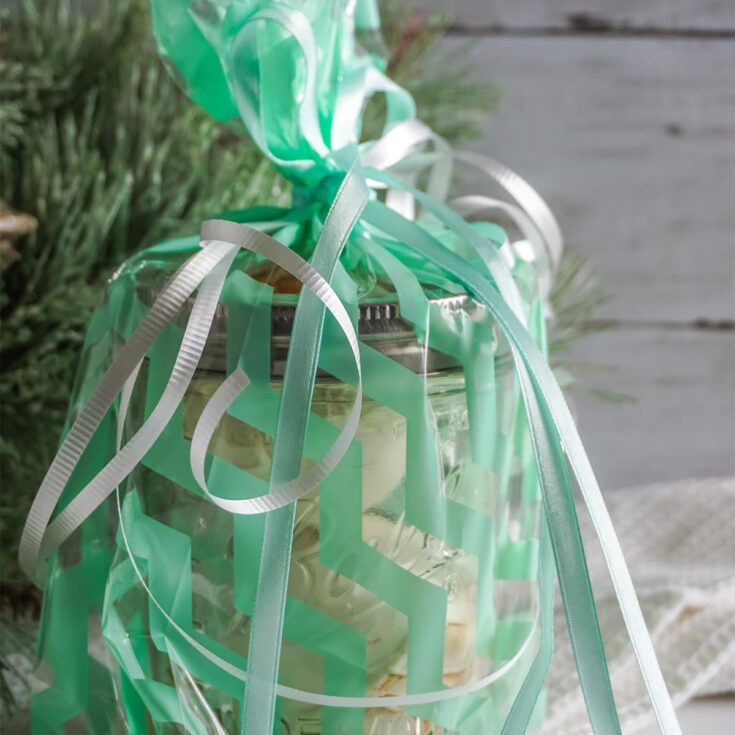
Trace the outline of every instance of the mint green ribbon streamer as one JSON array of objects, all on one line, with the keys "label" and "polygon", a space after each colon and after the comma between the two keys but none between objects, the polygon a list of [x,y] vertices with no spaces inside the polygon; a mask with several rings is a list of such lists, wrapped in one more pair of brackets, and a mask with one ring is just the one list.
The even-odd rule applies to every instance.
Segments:
[{"label": "mint green ribbon streamer", "polygon": [[[267,515],[261,555],[248,658],[248,677],[241,730],[242,734],[271,732],[275,707],[279,657],[296,505],[292,503]],[[293,337],[287,361],[274,443],[270,487],[286,483],[297,477],[300,472],[304,441],[314,383],[325,315],[324,304],[309,290],[302,290],[297,306],[292,333]],[[358,166],[347,173],[324,223],[310,264],[329,282],[343,248],[368,199],[369,193]]]},{"label": "mint green ribbon streamer", "polygon": [[[516,356],[518,333],[528,334],[508,304],[486,282],[475,277],[476,273],[419,227],[377,203],[371,203],[363,216],[366,222],[402,241],[410,242],[429,259],[460,278],[488,308],[504,330],[512,345],[536,451],[537,462],[551,537],[557,561],[557,570],[570,629],[570,635],[590,717],[595,733],[619,733],[620,729],[615,708],[604,649],[602,643],[570,486],[565,476],[564,460],[559,451],[554,451],[552,437],[543,414],[537,405],[532,380],[525,370],[533,371],[534,367],[526,367]],[[512,282],[494,251],[486,249],[485,253],[493,262],[493,270],[499,277],[495,279],[502,293]],[[502,303],[503,316],[515,324],[508,328],[497,308]],[[537,361],[543,363],[532,340],[528,339]],[[440,206],[431,204],[435,214],[441,214]],[[473,289],[473,281],[482,283],[482,289]],[[454,215],[446,218],[453,224]],[[371,176],[382,175],[369,170]]]},{"label": "mint green ribbon streamer", "polygon": [[[551,519],[550,533],[556,559],[561,592],[570,632],[570,637],[589,714],[595,733],[618,735],[620,731],[599,624],[565,460],[551,417],[538,404],[544,399],[537,397],[535,376],[527,374],[514,348],[513,352],[527,410],[547,516]],[[455,213],[386,173],[368,169],[366,174],[396,188],[405,188],[429,211],[478,250],[506,305],[507,314],[514,318],[523,317],[520,295],[506,266],[492,246]],[[427,257],[446,268],[431,252],[440,244],[422,229],[374,202],[364,218],[381,231],[389,231],[396,239],[428,246]],[[467,265],[457,259],[456,272],[469,287]],[[487,304],[494,316],[498,317],[491,304]],[[510,333],[506,332],[512,343],[516,341]],[[525,330],[521,322],[519,328]]]},{"label": "mint green ribbon streamer", "polygon": [[553,559],[553,552],[550,541],[547,519],[542,514],[541,523],[541,538],[539,556],[540,611],[541,615],[539,648],[537,654],[509,711],[500,735],[520,735],[526,732],[551,664],[553,649],[554,576]]},{"label": "mint green ribbon streamer", "polygon": [[[525,329],[498,293],[462,260],[436,242],[426,232],[377,203],[373,202],[365,210],[364,220],[402,240],[410,237],[411,245],[428,259],[459,278],[495,317],[521,359],[515,362],[520,375],[528,374],[545,414],[543,431],[552,428],[573,469],[597,532],[630,637],[659,724],[663,733],[680,733],[679,727],[623,556],[598,486],[570,413],[556,380]],[[584,685],[589,690],[599,691],[599,696],[586,694],[588,708],[594,707],[596,715],[590,714],[607,733],[607,722],[603,712],[614,712],[614,699],[611,703],[607,684],[587,680]],[[593,641],[599,634],[593,631],[585,648],[576,652],[585,669],[600,670],[602,661],[594,655],[601,648]],[[557,522],[577,526],[575,508],[568,503],[550,509],[548,521],[552,530]],[[586,585],[578,588],[574,580],[569,580],[569,588],[574,599],[568,603],[571,608],[577,602],[585,605]],[[557,556],[557,572],[560,576],[566,573],[562,559]],[[598,627],[596,622],[587,621],[586,629]],[[616,717],[609,725],[612,729],[619,728]],[[529,415],[530,422],[538,422],[538,417]],[[560,533],[560,542],[566,541]]]}]

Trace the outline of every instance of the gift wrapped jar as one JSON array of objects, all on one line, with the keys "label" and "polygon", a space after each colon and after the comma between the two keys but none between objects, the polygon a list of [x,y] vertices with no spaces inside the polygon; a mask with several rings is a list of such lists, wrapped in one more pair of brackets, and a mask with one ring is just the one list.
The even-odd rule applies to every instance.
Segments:
[{"label": "gift wrapped jar", "polygon": [[[33,733],[272,735],[515,735],[533,726],[543,707],[543,683],[550,659],[553,598],[552,547],[571,640],[594,731],[616,733],[619,728],[572,496],[571,468],[593,515],[660,721],[675,721],[621,554],[570,414],[545,358],[545,300],[561,249],[561,235],[551,212],[526,181],[487,158],[480,167],[516,199],[514,203],[473,196],[447,203],[452,160],[469,161],[414,118],[414,100],[382,73],[382,61],[356,45],[356,27],[374,31],[373,2],[154,0],[154,25],[162,53],[181,73],[189,95],[219,120],[243,126],[293,187],[292,208],[257,207],[204,223],[201,236],[161,243],[130,259],[115,275],[88,331],[65,436],[29,513],[19,550],[23,569],[46,584],[39,650],[39,691],[32,703]],[[384,128],[375,140],[361,141],[361,115],[367,101],[378,91],[386,96]],[[515,227],[510,235],[488,219],[498,213]]]},{"label": "gift wrapped jar", "polygon": [[[498,730],[538,647],[538,547],[540,500],[527,427],[507,348],[485,311],[465,294],[425,293],[422,318],[404,316],[397,295],[379,282],[354,308],[363,359],[363,406],[353,448],[333,474],[297,502],[280,667],[282,685],[310,694],[354,698],[372,706],[342,708],[281,697],[279,716],[283,734],[304,735],[332,732],[384,734],[430,732],[466,732]],[[231,515],[199,493],[187,467],[187,448],[201,414],[233,368],[232,356],[239,354],[251,382],[214,431],[210,443],[209,484],[235,496],[262,494],[271,470],[273,427],[293,325],[298,285],[259,266],[232,275],[232,291],[218,307],[201,361],[184,397],[179,414],[131,476],[120,508],[126,542],[119,543],[110,579],[126,575],[129,585],[109,584],[105,600],[105,641],[128,676],[125,651],[134,637],[146,653],[135,661],[150,679],[172,687],[185,709],[231,733],[237,729],[240,705],[231,688],[193,674],[180,642],[149,598],[151,592],[131,571],[131,557],[151,575],[153,564],[163,564],[156,601],[167,607],[183,595],[190,596],[191,629],[201,638],[246,657],[262,521],[259,517]],[[354,398],[355,386],[340,379],[340,358],[324,349],[312,399],[304,467],[323,453],[332,433],[345,422]],[[130,434],[142,424],[172,357],[163,340],[140,370],[125,421]],[[119,278],[132,279],[140,306],[152,303],[163,276],[172,270],[158,262],[128,268]],[[449,705],[421,703],[422,695],[457,690]],[[188,553],[164,564],[170,535]],[[455,729],[469,718],[469,729]]]}]

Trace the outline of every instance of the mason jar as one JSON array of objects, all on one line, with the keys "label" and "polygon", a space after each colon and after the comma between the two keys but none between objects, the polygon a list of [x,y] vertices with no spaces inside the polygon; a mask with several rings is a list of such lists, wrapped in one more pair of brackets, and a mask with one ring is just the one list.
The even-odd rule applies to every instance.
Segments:
[{"label": "mason jar", "polygon": [[[279,735],[467,735],[499,732],[538,649],[538,553],[540,497],[526,420],[507,345],[487,313],[466,294],[426,292],[426,319],[408,321],[395,294],[375,287],[354,309],[363,365],[363,407],[354,443],[334,473],[297,502],[278,682],[300,694],[278,697]],[[96,524],[100,555],[113,548],[101,610],[88,627],[88,651],[98,669],[90,668],[90,699],[98,687],[97,713],[77,722],[86,732],[238,733],[244,682],[204,660],[176,630],[171,620],[239,672],[245,669],[264,516],[233,516],[210,502],[192,481],[188,447],[202,410],[242,354],[252,383],[220,422],[210,444],[209,480],[235,498],[257,487],[267,490],[278,404],[294,320],[297,287],[254,274],[243,278],[249,294],[223,292],[202,359],[177,413]],[[325,356],[318,365],[305,446],[304,468],[324,454],[324,437],[339,430],[352,406],[356,387]],[[176,265],[178,256],[134,263],[117,276],[124,297],[112,335],[100,334],[101,351],[126,338]],[[123,439],[143,424],[170,373],[187,316],[184,312],[148,353],[138,375],[127,412]],[[67,543],[59,565],[79,566],[80,554]],[[345,707],[319,701],[320,695],[344,698]],[[54,605],[53,574],[48,603]]]}]

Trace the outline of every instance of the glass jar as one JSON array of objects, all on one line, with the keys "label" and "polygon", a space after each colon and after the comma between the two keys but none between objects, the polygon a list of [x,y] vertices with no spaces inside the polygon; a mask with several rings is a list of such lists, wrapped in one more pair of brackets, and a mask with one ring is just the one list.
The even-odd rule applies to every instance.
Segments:
[{"label": "glass jar", "polygon": [[[362,414],[353,446],[333,474],[297,502],[280,667],[280,683],[308,696],[278,698],[279,735],[470,735],[499,732],[538,648],[538,547],[540,499],[524,411],[506,346],[486,314],[466,295],[428,297],[425,330],[407,321],[394,298],[360,303],[356,316],[363,352],[364,394]],[[231,515],[210,502],[193,483],[188,462],[189,443],[201,411],[233,367],[233,354],[248,355],[245,370],[254,380],[220,422],[210,444],[209,484],[236,498],[267,491],[275,423],[296,297],[278,297],[264,306],[257,298],[244,307],[241,299],[220,304],[201,363],[173,420],[120,491],[120,529],[113,506],[100,534],[115,547],[102,603],[88,646],[111,677],[113,694],[106,694],[108,723],[98,729],[85,720],[89,732],[238,733],[244,681],[201,657],[167,620],[167,614],[190,636],[239,671],[244,671],[264,517]],[[339,360],[323,351],[311,406],[311,421],[306,439],[304,467],[325,453],[324,437],[337,432],[352,405],[355,387],[340,377]],[[126,434],[135,431],[147,417],[173,364],[182,327],[174,324],[152,349],[137,378],[126,420]],[[145,273],[136,272],[137,306],[125,305],[126,316],[147,304]],[[318,695],[365,699],[364,705],[337,707],[318,702]],[[456,689],[458,696],[433,702],[420,697]],[[237,328],[233,329],[233,305],[237,301]]]}]

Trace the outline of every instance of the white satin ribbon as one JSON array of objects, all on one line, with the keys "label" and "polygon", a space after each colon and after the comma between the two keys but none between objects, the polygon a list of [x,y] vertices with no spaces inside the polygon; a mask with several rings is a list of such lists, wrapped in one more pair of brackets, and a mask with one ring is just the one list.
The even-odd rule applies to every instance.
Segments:
[{"label": "white satin ribbon", "polygon": [[[262,513],[283,506],[307,493],[330,473],[347,451],[357,429],[362,403],[362,376],[357,335],[347,312],[337,295],[324,278],[296,253],[267,235],[246,226],[227,221],[208,221],[202,227],[203,250],[190,259],[164,289],[130,339],[121,349],[65,438],[37,494],[28,516],[21,540],[21,564],[27,574],[35,580],[41,562],[80,526],[119,485],[142,459],[161,434],[183,397],[201,357],[226,275],[239,248],[260,254],[281,266],[314,292],[332,314],[347,338],[357,371],[357,389],[347,421],[325,456],[296,479],[259,498],[231,501],[216,497],[207,489],[203,468],[207,446],[217,422],[236,395],[223,408],[219,404],[225,393],[218,391],[218,400],[209,404],[195,430],[196,442],[192,441],[192,466],[203,489],[215,503],[235,513]],[[146,421],[127,443],[52,522],[52,516],[60,495],[98,427],[117,396],[137,374],[147,350],[166,325],[175,318],[200,282],[202,287],[196,297],[170,378],[158,403]],[[244,386],[244,373],[239,372],[226,381],[226,390],[239,392]]]},{"label": "white satin ribbon", "polygon": [[[552,272],[558,268],[563,251],[563,240],[559,226],[548,205],[528,182],[503,164],[491,157],[476,153],[456,152],[444,139],[418,120],[412,119],[396,125],[377,142],[364,144],[361,149],[361,160],[364,167],[385,170],[406,165],[413,152],[423,151],[428,143],[434,144],[434,155],[422,159],[418,166],[430,166],[427,192],[431,198],[441,202],[446,201],[452,176],[452,162],[456,160],[476,169],[499,185],[515,200],[515,204],[488,197],[472,196],[458,198],[449,203],[460,215],[468,216],[500,211],[510,217],[531,245],[532,253],[520,242],[510,243],[516,254],[526,261],[547,260],[551,268],[539,268],[542,296],[547,296],[552,284]],[[400,212],[409,210],[409,205],[401,199],[401,208],[388,205]],[[370,182],[376,188],[386,188],[378,182]]]},{"label": "white satin ribbon", "polygon": [[204,467],[208,446],[219,422],[231,404],[248,383],[246,374],[238,369],[228,377],[208,401],[196,425],[191,442],[191,466],[196,481],[210,500],[221,508],[237,514],[260,514],[282,507],[302,497],[329,475],[345,455],[357,430],[362,406],[362,377],[358,338],[348,313],[333,289],[319,273],[291,249],[266,236],[252,240],[247,227],[228,221],[215,220],[204,223],[201,234],[205,239],[215,238],[238,244],[244,239],[248,240],[247,249],[260,254],[292,275],[317,296],[334,317],[348,342],[357,371],[357,383],[355,397],[345,423],[334,443],[323,457],[294,480],[275,488],[267,494],[256,498],[232,500],[219,497],[210,490],[206,481]]},{"label": "white satin ribbon", "polygon": [[[44,537],[59,499],[83,453],[125,382],[137,367],[147,351],[167,324],[173,320],[197,287],[210,273],[234,251],[233,245],[225,243],[216,243],[191,257],[159,296],[131,337],[122,347],[100,381],[99,385],[71,426],[41,484],[29,512],[20,541],[19,559],[22,570],[32,579],[36,579],[43,544],[46,554],[52,550],[49,543],[44,544]],[[206,295],[198,299],[197,315],[216,306],[217,299],[212,300],[212,289],[206,289]],[[193,334],[200,335],[201,325],[193,323],[190,317],[189,324]],[[55,539],[62,538],[61,525],[57,525]],[[67,533],[70,526],[64,523],[63,533]],[[74,515],[76,522],[80,515]]]}]

